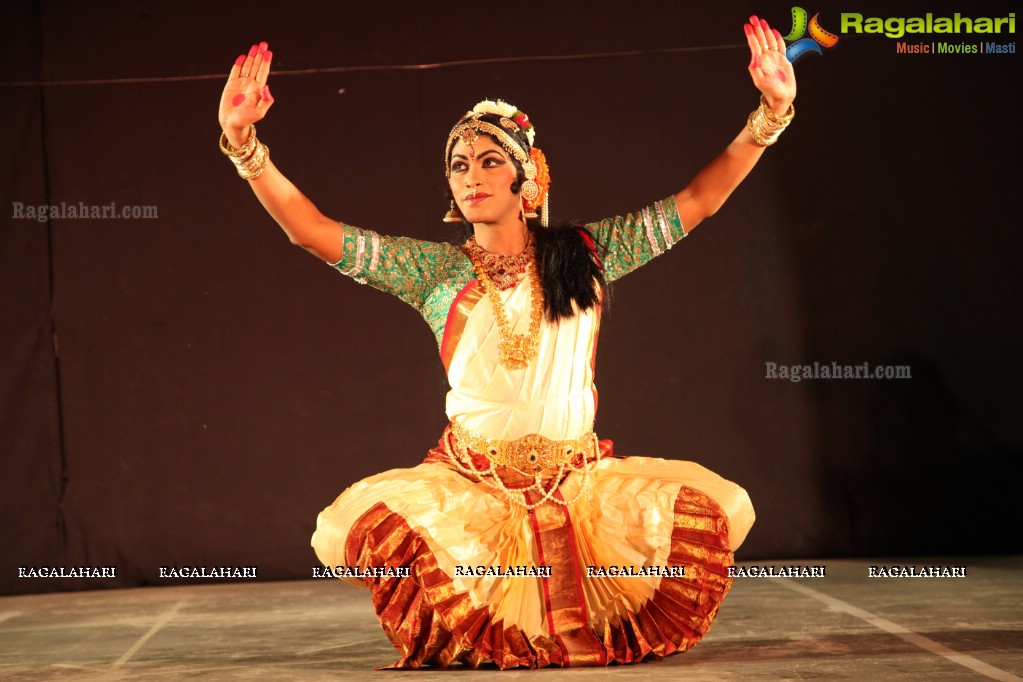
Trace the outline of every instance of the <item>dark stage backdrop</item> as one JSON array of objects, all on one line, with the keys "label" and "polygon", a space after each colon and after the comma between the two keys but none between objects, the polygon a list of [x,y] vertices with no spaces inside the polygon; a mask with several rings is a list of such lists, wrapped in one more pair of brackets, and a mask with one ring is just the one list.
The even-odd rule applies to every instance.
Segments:
[{"label": "dark stage backdrop", "polygon": [[[258,566],[259,578],[303,578],[317,563],[308,543],[317,513],[348,485],[379,470],[418,464],[445,426],[443,375],[432,335],[414,310],[380,292],[356,285],[289,243],[216,148],[216,112],[224,75],[237,54],[262,38],[274,49],[273,108],[260,130],[280,168],[328,215],[386,233],[446,240],[442,148],[450,125],[478,99],[503,97],[529,111],[552,167],[554,213],[588,221],[636,209],[676,191],[739,132],[758,98],[748,76],[742,24],[752,11],[789,30],[789,3],[634,2],[525,5],[537,24],[491,13],[507,5],[412,3],[268,3],[263,6],[139,1],[111,3],[24,2],[5,8],[0,54],[3,325],[0,332],[0,592],[9,593],[163,583],[160,566]],[[598,432],[623,453],[695,460],[748,487],[759,518],[738,559],[1020,551],[1017,495],[1023,439],[1019,302],[1021,260],[1018,54],[900,55],[890,37],[848,35],[834,48],[798,62],[797,120],[725,207],[670,253],[617,284],[600,343]],[[909,380],[770,380],[767,367],[817,363],[910,365]],[[29,219],[16,207],[78,204],[157,207],[154,219]],[[908,17],[937,9],[925,3],[820,3],[821,23],[837,32],[840,11]],[[117,566],[116,580],[19,579],[19,566]],[[974,3],[973,16],[1005,16],[1012,4]]]}]

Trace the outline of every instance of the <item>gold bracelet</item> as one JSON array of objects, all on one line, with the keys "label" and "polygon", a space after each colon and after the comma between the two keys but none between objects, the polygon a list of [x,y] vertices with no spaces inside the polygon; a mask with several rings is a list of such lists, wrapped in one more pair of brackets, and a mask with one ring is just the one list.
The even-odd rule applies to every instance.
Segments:
[{"label": "gold bracelet", "polygon": [[760,106],[768,120],[774,123],[786,126],[791,122],[794,117],[794,106],[791,102],[787,112],[781,115],[776,114],[770,107],[763,93],[760,98]]},{"label": "gold bracelet", "polygon": [[246,158],[252,155],[256,145],[256,130],[254,124],[250,124],[248,131],[249,133],[247,140],[240,148],[235,149],[231,148],[227,138],[226,133],[222,132],[220,138],[219,147],[222,152],[233,160],[237,158]]},{"label": "gold bracelet", "polygon": [[269,147],[260,142],[252,156],[244,162],[236,163],[237,171],[240,177],[247,180],[254,179],[260,176],[264,170],[269,160]]},{"label": "gold bracelet", "polygon": [[749,115],[747,122],[747,127],[755,142],[761,146],[768,146],[774,143],[794,117],[794,105],[790,104],[788,111],[780,116],[771,110],[767,103],[765,96],[761,95],[760,106]]},{"label": "gold bracelet", "polygon": [[264,171],[269,159],[269,147],[257,139],[255,124],[250,124],[246,142],[238,149],[231,148],[226,137],[226,133],[221,133],[220,144],[220,149],[232,162],[235,166],[238,174],[241,178],[248,180],[257,178]]}]

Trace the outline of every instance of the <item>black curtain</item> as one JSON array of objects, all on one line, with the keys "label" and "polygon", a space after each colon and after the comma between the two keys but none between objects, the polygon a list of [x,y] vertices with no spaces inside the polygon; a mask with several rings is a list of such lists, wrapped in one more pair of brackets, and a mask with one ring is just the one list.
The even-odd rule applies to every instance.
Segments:
[{"label": "black curtain", "polygon": [[[134,3],[23,3],[4,21],[0,119],[5,220],[0,247],[5,322],[0,338],[1,592],[9,593],[162,583],[161,565],[258,566],[260,578],[306,578],[317,561],[307,545],[316,514],[349,484],[384,468],[417,465],[443,429],[444,380],[434,339],[414,309],[348,280],[289,244],[216,149],[216,106],[228,66],[254,41],[268,40],[274,51],[273,108],[259,129],[278,166],[328,215],[389,234],[445,240],[442,144],[453,121],[483,97],[508,99],[529,112],[552,169],[554,214],[587,221],[633,210],[675,192],[740,131],[756,102],[741,25],[755,11],[787,32],[790,5],[731,3],[554,4],[538,9],[536,26],[417,3],[263,5],[241,16],[228,7],[139,1]],[[598,431],[622,453],[695,460],[748,487],[759,519],[738,559],[1019,552],[1014,484],[1020,476],[1021,330],[1015,303],[1020,281],[1017,55],[907,55],[887,36],[843,36],[837,46],[799,61],[796,121],[721,211],[665,256],[617,283],[600,342]],[[909,381],[790,381],[766,378],[767,367],[816,363],[909,365]],[[33,220],[25,209],[60,204],[155,208],[153,218]],[[115,580],[19,579],[19,566],[118,566]],[[857,8],[866,15],[915,16],[935,8],[909,2]],[[821,25],[837,32],[842,8],[820,8]],[[975,16],[1005,16],[1011,6],[985,2]]]}]

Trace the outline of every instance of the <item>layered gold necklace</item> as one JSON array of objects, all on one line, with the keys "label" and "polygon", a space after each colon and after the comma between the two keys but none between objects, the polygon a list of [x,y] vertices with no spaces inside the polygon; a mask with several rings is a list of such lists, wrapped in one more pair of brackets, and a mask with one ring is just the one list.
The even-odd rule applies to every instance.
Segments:
[{"label": "layered gold necklace", "polygon": [[[535,253],[532,234],[530,234],[525,249],[518,254],[507,256],[490,253],[481,248],[472,236],[462,248],[474,266],[478,278],[492,305],[501,340],[499,344],[499,363],[506,368],[514,370],[526,368],[531,360],[537,356],[540,329],[543,313],[543,292],[535,261]],[[530,324],[527,334],[513,334],[499,290],[514,288],[523,272],[530,278]]]}]

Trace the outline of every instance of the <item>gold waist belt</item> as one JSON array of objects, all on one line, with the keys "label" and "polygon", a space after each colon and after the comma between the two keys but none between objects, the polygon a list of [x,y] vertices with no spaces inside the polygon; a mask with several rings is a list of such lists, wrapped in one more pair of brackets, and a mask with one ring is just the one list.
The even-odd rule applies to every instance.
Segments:
[{"label": "gold waist belt", "polygon": [[[512,504],[531,510],[547,502],[568,506],[573,504],[589,491],[592,483],[591,475],[601,459],[601,453],[596,435],[591,431],[578,439],[556,441],[537,434],[531,434],[512,441],[485,438],[466,429],[456,421],[452,421],[450,428],[456,442],[453,447],[444,438],[444,451],[453,465],[464,474],[472,477],[501,494]],[[581,477],[578,492],[568,501],[555,494],[567,475],[575,470]],[[529,486],[508,488],[498,469],[502,467],[512,469],[533,480]],[[481,469],[482,463],[474,462],[473,454],[486,458],[487,465]],[[536,501],[528,502],[525,495],[534,495]]]},{"label": "gold waist belt", "polygon": [[512,441],[485,438],[468,430],[456,421],[452,421],[452,431],[459,442],[469,450],[482,455],[495,466],[505,466],[532,475],[547,469],[555,469],[564,466],[581,466],[587,458],[595,456],[597,448],[595,434],[591,431],[577,439],[569,440],[553,440],[537,434],[530,434]]}]

